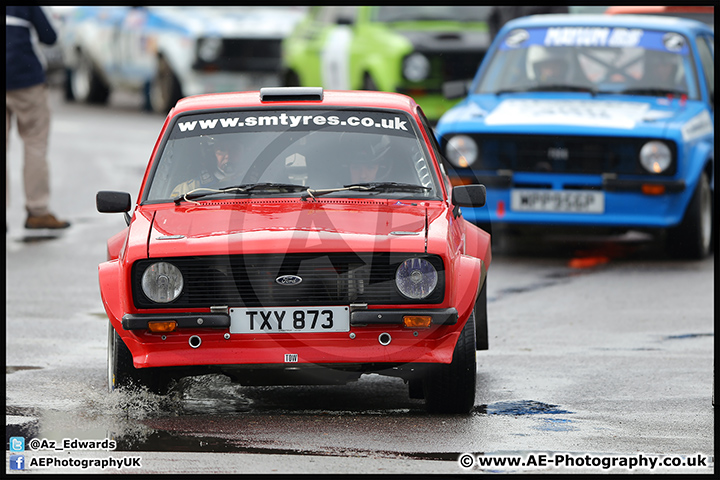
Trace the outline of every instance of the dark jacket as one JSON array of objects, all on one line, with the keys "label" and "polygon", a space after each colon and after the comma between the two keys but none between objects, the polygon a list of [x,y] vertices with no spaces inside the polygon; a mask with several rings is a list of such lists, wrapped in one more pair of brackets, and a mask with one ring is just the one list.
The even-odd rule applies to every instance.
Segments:
[{"label": "dark jacket", "polygon": [[43,65],[35,53],[31,39],[31,28],[36,29],[38,41],[51,46],[57,39],[56,32],[39,6],[6,6],[6,90],[10,90],[31,87],[45,82],[46,78]]}]

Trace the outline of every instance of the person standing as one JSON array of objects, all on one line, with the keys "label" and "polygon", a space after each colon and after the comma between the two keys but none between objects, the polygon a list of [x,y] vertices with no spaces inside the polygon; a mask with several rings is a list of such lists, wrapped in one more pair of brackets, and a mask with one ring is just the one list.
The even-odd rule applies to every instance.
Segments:
[{"label": "person standing", "polygon": [[57,41],[57,34],[42,10],[39,6],[24,5],[26,6],[6,6],[6,199],[6,206],[10,204],[8,160],[9,139],[12,119],[16,119],[18,131],[24,146],[24,157],[23,178],[25,191],[27,216],[25,228],[32,229],[62,229],[70,226],[69,222],[57,219],[49,210],[50,186],[47,156],[49,135],[50,115],[46,77],[44,67],[34,48],[32,37],[34,29],[40,42],[51,45]]}]

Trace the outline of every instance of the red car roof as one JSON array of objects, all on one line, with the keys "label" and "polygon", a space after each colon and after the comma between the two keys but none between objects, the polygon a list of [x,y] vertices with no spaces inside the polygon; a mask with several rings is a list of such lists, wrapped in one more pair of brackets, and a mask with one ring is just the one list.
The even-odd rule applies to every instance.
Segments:
[{"label": "red car roof", "polygon": [[322,100],[288,100],[260,101],[260,91],[255,91],[209,94],[186,97],[180,100],[172,113],[176,115],[183,112],[222,108],[230,108],[257,107],[261,108],[293,106],[300,106],[304,105],[316,107],[321,106],[333,107],[342,106],[362,108],[372,107],[404,110],[413,113],[417,104],[411,97],[396,93],[372,91],[355,91],[323,90],[322,95]]}]

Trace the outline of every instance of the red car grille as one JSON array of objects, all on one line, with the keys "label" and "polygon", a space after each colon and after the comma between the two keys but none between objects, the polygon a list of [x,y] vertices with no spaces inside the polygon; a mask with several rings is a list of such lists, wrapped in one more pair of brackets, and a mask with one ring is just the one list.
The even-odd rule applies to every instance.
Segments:
[{"label": "red car grille", "polygon": [[[442,260],[439,256],[408,253],[340,253],[336,254],[279,254],[161,258],[140,260],[133,265],[133,297],[136,308],[204,308],[212,306],[227,306],[231,307],[343,305],[353,303],[364,303],[382,305],[419,303],[426,304],[442,303],[444,296],[444,272]],[[404,260],[415,257],[424,258],[431,262],[438,272],[438,285],[430,297],[421,301],[409,300],[400,294],[395,285],[395,271]],[[183,273],[184,285],[183,292],[176,300],[168,304],[158,304],[151,301],[142,293],[141,279],[146,267],[158,261],[170,262]],[[299,277],[301,281],[296,284],[285,284],[277,279],[284,276]]]}]

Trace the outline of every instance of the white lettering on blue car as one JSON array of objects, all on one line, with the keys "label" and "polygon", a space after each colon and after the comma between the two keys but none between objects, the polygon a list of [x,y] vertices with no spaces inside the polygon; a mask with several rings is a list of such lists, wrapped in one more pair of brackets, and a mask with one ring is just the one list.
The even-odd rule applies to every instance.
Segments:
[{"label": "white lettering on blue car", "polygon": [[639,44],[644,32],[640,29],[636,29],[616,28],[612,29],[604,27],[558,27],[554,28],[548,28],[546,34],[544,42],[545,46],[590,46],[633,47]]},{"label": "white lettering on blue car", "polygon": [[649,108],[649,104],[632,102],[576,100],[543,100],[524,99],[520,100],[505,100],[490,114],[486,118],[486,125],[511,125],[515,124],[544,125],[550,124],[559,125],[590,126],[626,129],[633,129],[637,123],[642,120]]},{"label": "white lettering on blue car", "polygon": [[681,130],[683,141],[688,142],[704,136],[713,134],[714,130],[713,123],[707,110],[704,110],[684,124]]},{"label": "white lettering on blue car", "polygon": [[545,39],[544,44],[548,46],[602,46],[606,45],[610,29],[606,28],[563,27],[561,28],[548,28]]}]

